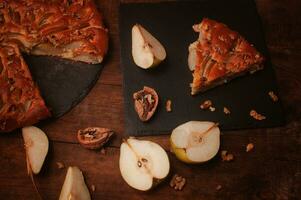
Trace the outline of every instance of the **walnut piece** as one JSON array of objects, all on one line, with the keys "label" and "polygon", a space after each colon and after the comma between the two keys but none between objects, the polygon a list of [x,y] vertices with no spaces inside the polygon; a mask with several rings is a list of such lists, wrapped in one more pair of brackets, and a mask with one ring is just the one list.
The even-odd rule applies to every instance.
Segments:
[{"label": "walnut piece", "polygon": [[170,187],[174,188],[176,190],[181,191],[185,185],[186,183],[186,179],[184,177],[180,176],[177,174],[175,174],[171,180],[170,183]]},{"label": "walnut piece", "polygon": [[94,184],[92,184],[91,187],[91,191],[94,192],[95,192],[96,188]]},{"label": "walnut piece", "polygon": [[111,137],[113,136],[114,132],[111,130],[107,128],[93,127],[88,127],[88,128],[81,130],[79,130],[77,134],[77,138],[80,144],[84,147],[88,149],[97,149],[101,148],[104,144],[108,142]]},{"label": "walnut piece", "polygon": [[249,152],[253,150],[254,148],[254,144],[252,143],[248,143],[250,144],[247,144],[246,148],[246,152]]},{"label": "walnut piece", "polygon": [[221,155],[222,161],[226,161],[229,162],[233,160],[234,160],[234,155],[229,153],[227,152],[229,151],[224,150],[222,152],[221,150]]},{"label": "walnut piece", "polygon": [[263,115],[258,113],[254,110],[251,110],[250,112],[250,116],[257,120],[261,121],[262,120],[266,119],[267,118]]},{"label": "walnut piece", "polygon": [[273,101],[276,102],[278,101],[278,97],[273,91],[269,91],[268,94]]},{"label": "walnut piece", "polygon": [[134,103],[135,105],[135,109],[140,119],[140,120],[145,122],[149,120],[154,114],[156,110],[158,104],[159,98],[155,90],[152,88],[145,86],[144,86],[143,90],[138,91],[133,94]]},{"label": "walnut piece", "polygon": [[215,111],[215,107],[210,106],[209,109],[212,113],[213,112]]},{"label": "walnut piece", "polygon": [[207,100],[203,102],[200,106],[201,109],[204,110],[209,109],[212,105],[212,101],[211,100]]},{"label": "walnut piece", "polygon": [[58,169],[63,169],[65,166],[62,162],[56,162]]},{"label": "walnut piece", "polygon": [[166,110],[167,112],[171,112],[172,111],[171,104],[172,104],[171,100],[167,100],[166,103]]},{"label": "walnut piece", "polygon": [[217,185],[216,188],[217,192],[218,191],[222,189],[222,186],[221,185]]},{"label": "walnut piece", "polygon": [[229,109],[226,107],[225,108],[224,106],[223,111],[226,115],[229,115],[231,113]]}]

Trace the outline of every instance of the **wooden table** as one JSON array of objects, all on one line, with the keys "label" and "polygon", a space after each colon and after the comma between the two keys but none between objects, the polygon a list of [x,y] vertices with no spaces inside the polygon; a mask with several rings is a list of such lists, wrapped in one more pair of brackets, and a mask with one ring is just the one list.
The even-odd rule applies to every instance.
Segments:
[{"label": "wooden table", "polygon": [[[110,31],[110,49],[105,61],[105,67],[98,82],[86,98],[67,114],[59,119],[42,123],[41,127],[47,134],[50,140],[50,147],[46,162],[41,173],[34,178],[39,191],[44,199],[58,199],[67,169],[58,169],[56,162],[62,162],[66,166],[76,165],[83,171],[88,186],[95,185],[97,190],[91,193],[94,199],[238,199],[297,199],[301,197],[301,85],[301,1],[297,0],[284,1],[264,0],[257,0],[257,6],[263,22],[266,36],[266,41],[276,73],[279,86],[279,93],[286,115],[286,126],[277,128],[224,132],[221,137],[222,143],[220,148],[232,152],[236,158],[233,162],[227,163],[221,161],[220,156],[216,156],[212,161],[202,165],[187,165],[177,160],[173,154],[169,153],[172,169],[171,174],[177,173],[187,178],[187,183],[183,191],[175,191],[169,187],[169,179],[154,190],[146,193],[137,191],[129,187],[121,177],[119,170],[119,148],[124,130],[124,120],[122,86],[122,76],[120,68],[119,49],[118,10],[119,0],[98,0],[99,9],[104,13],[106,23]],[[37,199],[38,197],[28,176],[26,170],[25,153],[21,134],[19,130],[15,133],[1,135],[0,144],[0,199]],[[90,126],[110,127],[118,133],[106,148],[106,154],[96,151],[86,150],[79,145],[76,138],[76,130]],[[160,136],[145,138],[159,143],[169,152],[168,136]],[[254,143],[255,147],[254,151],[246,154],[245,147],[250,142]],[[218,185],[223,187],[219,190],[215,190]]]}]

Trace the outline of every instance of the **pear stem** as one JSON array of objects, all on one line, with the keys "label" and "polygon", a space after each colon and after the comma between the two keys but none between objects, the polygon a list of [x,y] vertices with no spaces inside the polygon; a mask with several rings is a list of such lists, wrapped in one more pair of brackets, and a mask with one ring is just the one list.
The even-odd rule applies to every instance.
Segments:
[{"label": "pear stem", "polygon": [[211,130],[219,125],[219,123],[215,123],[204,132],[200,133],[200,137],[202,137],[209,133]]}]

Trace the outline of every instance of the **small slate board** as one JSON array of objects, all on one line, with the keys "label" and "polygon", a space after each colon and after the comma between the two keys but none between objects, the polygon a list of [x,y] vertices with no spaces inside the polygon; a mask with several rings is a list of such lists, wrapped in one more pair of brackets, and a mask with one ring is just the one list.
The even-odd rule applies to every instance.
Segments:
[{"label": "small slate board", "polygon": [[24,55],[24,58],[29,68],[35,82],[36,82],[45,101],[52,114],[52,117],[57,118],[63,115],[76,105],[87,95],[98,79],[99,76],[102,69],[102,65],[98,64],[94,65],[81,62],[77,62],[65,59],[55,57],[43,56],[32,56]]},{"label": "small slate board", "polygon": [[[176,2],[144,4],[146,3],[120,4],[120,26],[121,58],[124,80],[126,135],[156,135],[169,133],[173,129],[180,124],[192,120],[206,120],[218,122],[223,130],[227,130],[278,126],[284,124],[284,117],[280,103],[272,101],[268,95],[268,91],[274,91],[277,95],[277,87],[273,70],[265,43],[260,19],[257,12],[255,3],[251,0],[205,1],[195,2]],[[256,73],[235,79],[228,83],[195,96],[191,96],[189,85],[193,79],[187,65],[188,49],[189,44],[196,40],[198,36],[192,29],[192,25],[200,22],[205,17],[213,19],[228,25],[232,29],[237,31],[258,49],[267,59],[264,70]],[[167,59],[156,68],[147,70],[137,67],[133,61],[131,53],[131,27],[137,23],[141,24],[157,38],[161,41],[167,52]],[[160,100],[157,111],[151,120],[146,123],[140,121],[134,109],[132,94],[136,91],[141,90],[145,86],[149,86],[155,89],[159,95]],[[200,103],[208,99],[212,100],[216,112],[204,111],[199,108]],[[264,114],[267,118],[262,121],[257,121],[249,116],[250,109],[254,109],[259,113]],[[172,113],[167,113],[165,109],[166,99],[172,99]],[[224,115],[223,110],[224,105],[231,111],[231,115]]]}]

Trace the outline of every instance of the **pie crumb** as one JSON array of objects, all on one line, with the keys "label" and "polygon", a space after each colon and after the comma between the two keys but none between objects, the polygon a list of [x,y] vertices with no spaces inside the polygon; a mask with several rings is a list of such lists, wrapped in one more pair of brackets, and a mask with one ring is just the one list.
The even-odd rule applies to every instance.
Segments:
[{"label": "pie crumb", "polygon": [[246,152],[249,152],[253,150],[254,148],[254,144],[252,143],[248,143],[250,144],[247,144],[246,148]]},{"label": "pie crumb", "polygon": [[226,107],[224,107],[223,110],[223,112],[227,115],[231,113],[230,110]]},{"label": "pie crumb", "polygon": [[209,109],[212,113],[213,112],[215,111],[215,107],[210,106]]},{"label": "pie crumb", "polygon": [[278,97],[273,91],[269,91],[268,94],[273,101],[276,102],[278,101]]},{"label": "pie crumb", "polygon": [[207,100],[203,102],[200,106],[201,109],[204,110],[209,109],[212,105],[212,101],[211,100]]},{"label": "pie crumb", "polygon": [[221,150],[221,155],[222,161],[226,161],[229,162],[233,160],[234,160],[234,155],[229,153],[227,152],[229,151],[224,150],[222,152]]},{"label": "pie crumb", "polygon": [[167,100],[166,103],[166,110],[167,112],[171,112],[172,110],[171,106],[172,102],[171,100]]},{"label": "pie crumb", "polygon": [[263,115],[256,112],[258,111],[252,110],[250,112],[250,116],[254,118],[255,119],[260,121],[265,119],[267,118]]}]

